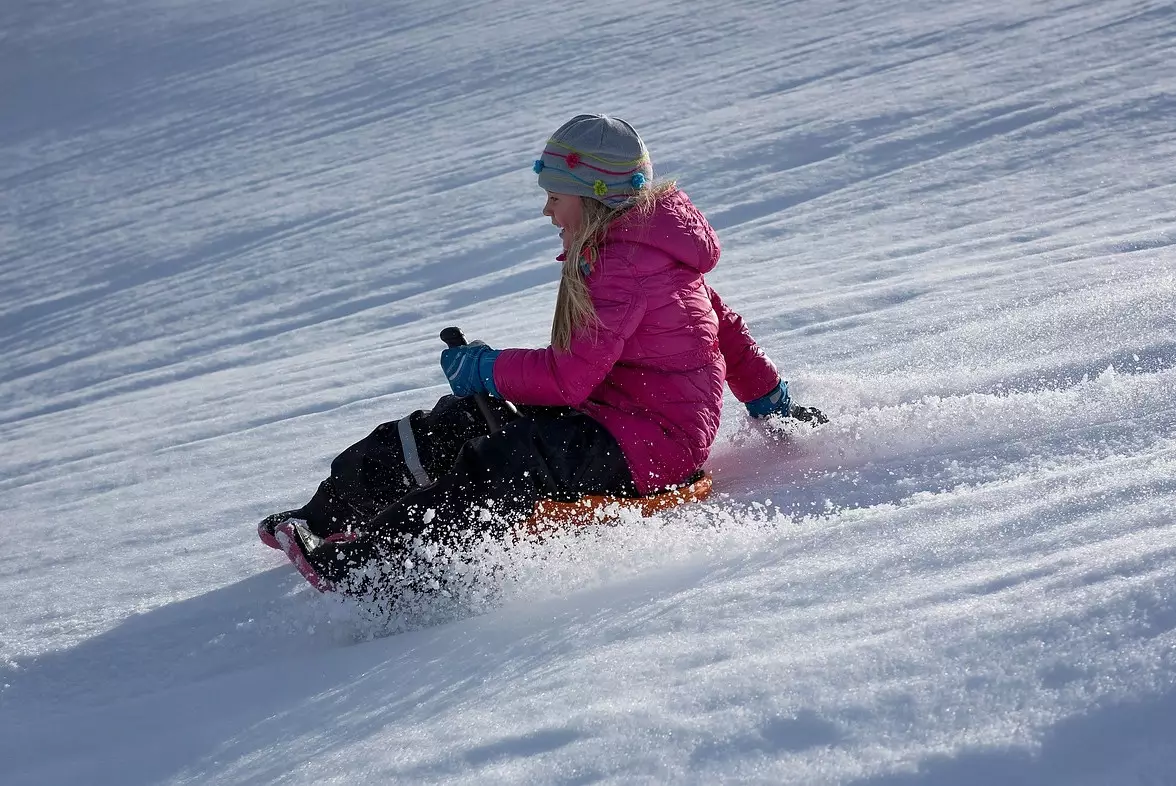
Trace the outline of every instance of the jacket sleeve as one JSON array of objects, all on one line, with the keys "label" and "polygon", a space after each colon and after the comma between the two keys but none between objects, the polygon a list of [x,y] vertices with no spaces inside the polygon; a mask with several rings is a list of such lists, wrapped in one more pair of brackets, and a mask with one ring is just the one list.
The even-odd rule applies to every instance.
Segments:
[{"label": "jacket sleeve", "polygon": [[718,318],[719,330],[719,346],[727,367],[726,381],[732,392],[739,401],[746,403],[769,393],[780,380],[777,368],[752,338],[741,316],[727,307],[717,293],[708,286],[711,302]]},{"label": "jacket sleeve", "polygon": [[550,346],[545,349],[505,349],[497,358],[494,365],[494,383],[502,397],[519,404],[580,407],[610,372],[622,353],[627,339],[633,335],[644,316],[647,302],[639,284],[625,264],[603,266],[602,279],[589,286],[598,321],[594,327],[582,328],[575,333],[568,351],[560,351]]}]

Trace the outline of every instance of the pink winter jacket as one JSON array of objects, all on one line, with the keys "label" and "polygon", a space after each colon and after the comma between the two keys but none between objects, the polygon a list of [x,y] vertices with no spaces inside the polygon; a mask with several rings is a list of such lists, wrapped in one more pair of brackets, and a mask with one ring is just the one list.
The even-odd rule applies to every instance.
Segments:
[{"label": "pink winter jacket", "polygon": [[591,416],[608,430],[621,446],[637,488],[643,493],[684,481],[706,461],[719,425],[724,380],[741,402],[767,394],[780,380],[775,367],[754,342],[739,315],[725,307],[718,295],[706,285],[703,275],[715,267],[721,254],[716,233],[684,193],[675,189],[662,198],[648,215],[630,211],[612,224],[601,246],[597,260],[587,282],[599,321],[596,328],[577,331],[569,351],[505,349],[494,363],[494,383],[502,397],[520,404],[570,406]]}]

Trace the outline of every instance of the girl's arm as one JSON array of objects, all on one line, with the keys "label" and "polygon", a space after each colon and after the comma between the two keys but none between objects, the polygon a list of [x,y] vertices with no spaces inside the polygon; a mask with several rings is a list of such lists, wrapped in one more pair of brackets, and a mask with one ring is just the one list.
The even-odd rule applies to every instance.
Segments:
[{"label": "girl's arm", "polygon": [[563,352],[549,346],[545,349],[506,349],[496,358],[493,369],[495,387],[503,398],[519,404],[579,407],[611,370],[623,351],[626,341],[637,329],[646,310],[646,299],[637,282],[614,266],[608,282],[599,282],[593,289],[592,295],[598,321],[594,328],[582,328],[575,333],[569,351]]},{"label": "girl's arm", "polygon": [[752,338],[741,316],[734,311],[727,308],[717,293],[708,286],[711,303],[718,317],[719,327],[719,347],[727,366],[727,384],[737,399],[745,403],[759,398],[770,392],[781,381],[776,367]]}]

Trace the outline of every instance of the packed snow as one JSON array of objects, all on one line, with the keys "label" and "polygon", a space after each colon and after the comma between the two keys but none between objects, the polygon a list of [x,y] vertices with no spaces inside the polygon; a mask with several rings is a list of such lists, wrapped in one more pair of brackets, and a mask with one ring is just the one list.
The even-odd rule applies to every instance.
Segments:
[{"label": "packed snow", "polygon": [[[732,2],[696,6],[665,0],[533,5],[522,0],[91,0],[37,0],[0,6],[0,496],[0,784],[640,783],[858,784],[862,786],[1176,784],[1176,11],[1170,3],[1123,0]],[[552,129],[583,111],[621,115],[643,132],[659,175],[674,176],[720,231],[724,259],[708,280],[743,315],[802,403],[825,410],[829,425],[781,436],[752,424],[730,396],[711,463],[717,494],[701,505],[483,554],[464,593],[417,603],[391,619],[316,592],[254,534],[257,519],[306,502],[336,454],[381,423],[430,405],[446,391],[437,333],[451,323],[496,347],[544,345],[554,301],[558,245],[529,166]]]}]

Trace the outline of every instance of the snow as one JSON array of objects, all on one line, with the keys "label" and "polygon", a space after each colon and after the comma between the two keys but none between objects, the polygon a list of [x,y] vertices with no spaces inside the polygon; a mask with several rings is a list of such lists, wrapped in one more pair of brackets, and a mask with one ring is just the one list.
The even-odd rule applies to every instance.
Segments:
[{"label": "snow", "polygon": [[[5,516],[0,564],[0,783],[417,783],[1174,784],[1176,769],[1176,112],[1172,4],[1123,0],[784,3],[737,0],[700,10],[664,0],[559,5],[497,2],[41,0],[0,6],[0,492]],[[543,345],[554,298],[557,244],[529,166],[550,130],[582,110],[619,114],[642,130],[660,174],[674,175],[720,231],[725,255],[710,281],[744,317],[804,402],[830,414],[829,426],[779,442],[750,425],[730,398],[712,461],[716,499],[658,517],[492,555],[468,594],[418,607],[389,627],[314,591],[253,534],[258,518],[304,502],[344,446],[444,393],[437,333],[451,323],[497,347]]]}]

